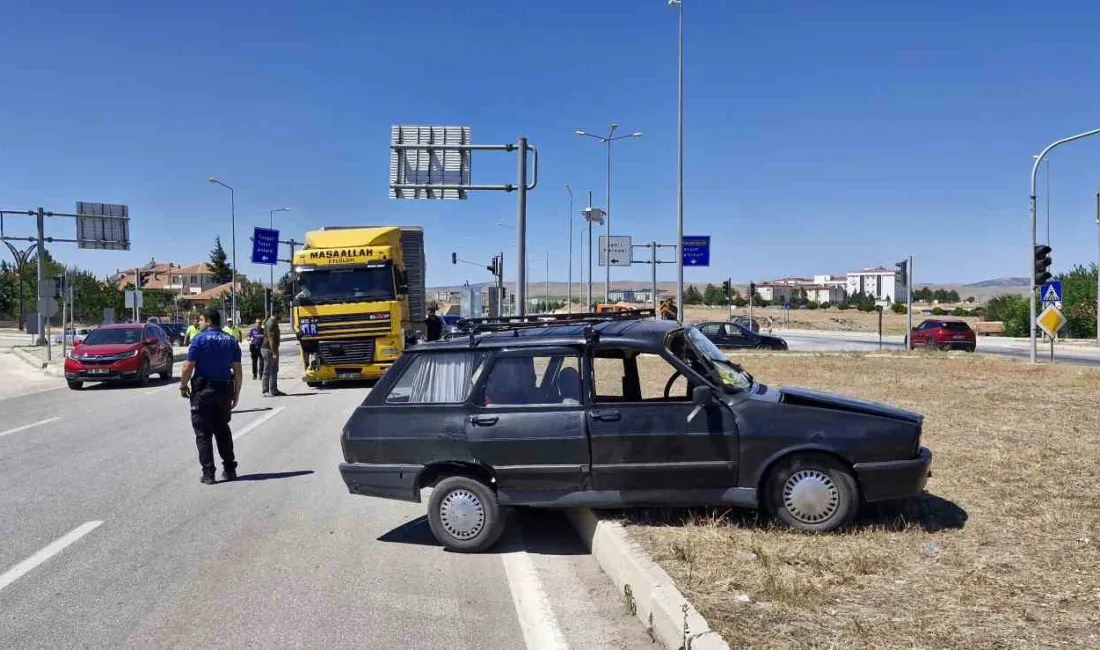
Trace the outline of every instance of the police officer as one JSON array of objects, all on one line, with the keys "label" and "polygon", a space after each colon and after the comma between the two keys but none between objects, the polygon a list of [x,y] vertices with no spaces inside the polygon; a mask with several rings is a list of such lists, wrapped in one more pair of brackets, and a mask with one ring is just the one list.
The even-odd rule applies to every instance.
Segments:
[{"label": "police officer", "polygon": [[434,307],[428,307],[428,315],[424,322],[426,328],[427,342],[435,341],[441,339],[444,324],[442,319],[436,313],[437,309]]},{"label": "police officer", "polygon": [[182,372],[180,388],[182,397],[190,399],[191,419],[195,433],[202,473],[201,483],[214,485],[215,467],[212,439],[216,442],[223,464],[223,479],[229,481],[237,479],[232,437],[229,425],[232,410],[237,404],[242,383],[241,351],[237,340],[221,330],[221,315],[216,309],[208,308],[201,314],[202,331],[192,339]]}]

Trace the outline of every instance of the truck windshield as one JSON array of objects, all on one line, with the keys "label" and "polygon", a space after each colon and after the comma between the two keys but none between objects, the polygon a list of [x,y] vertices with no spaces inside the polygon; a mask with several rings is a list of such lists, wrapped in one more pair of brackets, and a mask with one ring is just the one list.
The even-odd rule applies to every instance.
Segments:
[{"label": "truck windshield", "polygon": [[714,344],[695,328],[689,326],[671,334],[668,344],[670,351],[694,370],[714,384],[732,392],[737,392],[751,388],[753,380],[741,367],[733,363]]},{"label": "truck windshield", "polygon": [[297,297],[300,301],[314,304],[328,302],[374,300],[394,300],[394,278],[391,263],[387,262],[354,268],[322,269],[299,272],[300,292]]}]

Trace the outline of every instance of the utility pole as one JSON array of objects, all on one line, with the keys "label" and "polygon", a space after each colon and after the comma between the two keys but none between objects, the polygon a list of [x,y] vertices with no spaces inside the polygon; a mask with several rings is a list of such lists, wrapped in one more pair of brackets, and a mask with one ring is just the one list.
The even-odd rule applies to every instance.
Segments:
[{"label": "utility pole", "polygon": [[[43,208],[39,207],[36,212],[37,224],[37,283],[39,297],[42,293],[42,289],[45,279],[44,255],[45,251],[44,240],[44,226],[45,212]],[[39,305],[38,312],[36,316],[37,320],[38,334],[37,345],[48,345],[48,339],[45,335],[45,318],[42,306],[42,300],[40,296],[38,302]],[[49,360],[49,353],[46,358]]]},{"label": "utility pole", "polygon": [[568,313],[572,313],[572,279],[573,259],[572,255],[573,249],[573,230],[572,226],[573,222],[573,194],[570,185],[566,184],[565,188],[569,195],[568,222],[568,235],[569,239],[568,256],[568,270],[567,309]]},{"label": "utility pole", "polygon": [[1097,270],[1097,342],[1100,346],[1100,189],[1097,190],[1097,210],[1096,221],[1098,228],[1098,247]]},{"label": "utility pole", "polygon": [[669,5],[676,8],[678,16],[678,89],[677,112],[677,239],[676,250],[677,278],[676,301],[678,319],[683,322],[684,307],[683,300],[684,296],[683,273],[683,174],[683,79],[683,5],[682,0],[669,0]]},{"label": "utility pole", "polygon": [[908,259],[907,272],[908,279],[907,294],[907,333],[906,338],[908,350],[912,350],[911,334],[913,326],[913,320],[912,315],[913,307],[912,296],[915,283],[913,273],[913,257],[911,254]]},{"label": "utility pole", "polygon": [[753,306],[755,290],[755,286],[754,282],[750,279],[749,288],[749,301],[748,305],[749,327],[750,331],[754,331],[753,328],[754,321],[753,318]]}]

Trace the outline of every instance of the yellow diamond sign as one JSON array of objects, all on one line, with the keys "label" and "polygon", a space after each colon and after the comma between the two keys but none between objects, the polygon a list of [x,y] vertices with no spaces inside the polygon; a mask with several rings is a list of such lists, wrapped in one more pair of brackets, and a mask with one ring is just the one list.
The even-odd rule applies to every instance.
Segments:
[{"label": "yellow diamond sign", "polygon": [[1067,320],[1058,308],[1052,304],[1044,309],[1036,321],[1037,324],[1049,337],[1054,338],[1059,330],[1066,324]]}]

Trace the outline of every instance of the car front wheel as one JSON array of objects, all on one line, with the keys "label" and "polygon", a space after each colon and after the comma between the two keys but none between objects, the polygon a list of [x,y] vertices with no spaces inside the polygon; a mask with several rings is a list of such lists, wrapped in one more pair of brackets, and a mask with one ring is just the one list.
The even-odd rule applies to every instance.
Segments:
[{"label": "car front wheel", "polygon": [[492,547],[499,539],[504,529],[504,518],[494,493],[488,486],[474,479],[462,476],[456,476],[442,480],[433,490],[428,506],[429,524],[435,538],[447,549],[460,552],[480,552]]},{"label": "car front wheel", "polygon": [[765,504],[771,515],[778,521],[792,528],[809,532],[829,532],[847,525],[856,516],[859,506],[859,492],[855,479],[843,465],[830,457],[821,455],[799,455],[786,460],[772,472],[766,486]]}]

